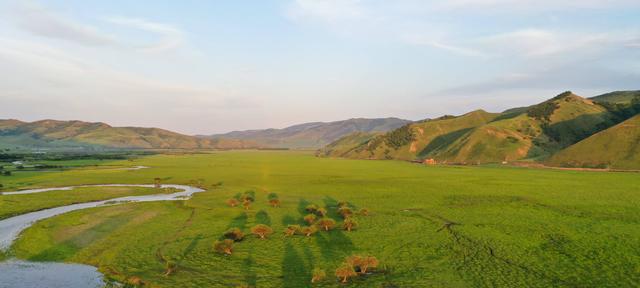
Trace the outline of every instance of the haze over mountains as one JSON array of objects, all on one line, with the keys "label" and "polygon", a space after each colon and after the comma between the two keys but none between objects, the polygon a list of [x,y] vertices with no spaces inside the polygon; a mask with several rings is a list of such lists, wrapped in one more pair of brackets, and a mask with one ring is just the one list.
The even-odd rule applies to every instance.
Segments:
[{"label": "haze over mountains", "polygon": [[331,122],[315,122],[296,125],[281,129],[247,130],[207,136],[189,136],[157,128],[113,127],[104,123],[46,120],[31,122],[24,122],[17,120],[0,120],[0,148],[57,149],[233,149],[260,148],[322,148],[316,153],[321,156],[361,159],[393,159],[413,161],[432,159],[439,163],[462,163],[466,164],[532,161],[558,166],[634,169],[640,168],[640,133],[638,113],[640,113],[640,91],[618,91],[590,98],[584,98],[570,92],[566,92],[536,105],[509,109],[501,113],[494,113],[478,110],[458,116],[445,116],[415,122],[396,118],[364,119],[360,118]]},{"label": "haze over mountains", "polygon": [[398,128],[412,121],[395,118],[378,118],[372,119],[356,118],[341,121],[327,122],[314,122],[301,124],[279,129],[250,130],[244,131],[235,131],[223,134],[213,135],[206,137],[216,139],[220,138],[225,139],[247,140],[252,141],[264,146],[272,147],[295,148],[319,148],[353,132],[384,132]]},{"label": "haze over mountains", "polygon": [[11,148],[32,148],[36,149],[43,148],[67,149],[71,148],[96,149],[106,148],[115,149],[176,149],[249,148],[258,146],[248,142],[220,139],[203,139],[156,128],[122,127],[113,127],[104,123],[94,123],[78,121],[68,121],[46,120],[31,122],[24,122],[17,120],[0,120],[0,147]]}]

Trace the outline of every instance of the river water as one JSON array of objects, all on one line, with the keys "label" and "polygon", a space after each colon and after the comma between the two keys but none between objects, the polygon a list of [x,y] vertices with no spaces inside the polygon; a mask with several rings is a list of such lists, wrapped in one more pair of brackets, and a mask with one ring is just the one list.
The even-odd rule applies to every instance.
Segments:
[{"label": "river water", "polygon": [[[12,259],[0,263],[0,288],[27,287],[65,287],[72,288],[101,287],[105,284],[103,280],[103,275],[98,272],[95,267],[85,265],[47,262],[32,262]],[[163,184],[160,188],[174,188],[181,191],[170,194],[161,194],[123,197],[106,200],[62,206],[24,214],[9,218],[0,221],[0,250],[8,249],[21,232],[37,221],[72,211],[83,209],[130,202],[169,201],[184,200],[192,196],[192,194],[205,191],[199,188],[183,185]],[[5,192],[1,194],[8,195],[42,193],[49,191],[70,190],[79,187],[142,187],[153,188],[155,185],[109,184],[103,185],[91,185],[38,189]]]}]

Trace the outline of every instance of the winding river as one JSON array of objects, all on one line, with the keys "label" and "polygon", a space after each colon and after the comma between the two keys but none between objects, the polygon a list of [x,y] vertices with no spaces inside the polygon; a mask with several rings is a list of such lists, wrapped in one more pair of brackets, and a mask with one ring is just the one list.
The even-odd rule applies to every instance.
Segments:
[{"label": "winding river", "polygon": [[[104,286],[103,277],[95,267],[77,264],[38,262],[32,262],[12,259],[0,263],[0,288],[9,287],[66,287],[73,288],[100,287]],[[72,211],[108,205],[132,202],[167,201],[185,200],[192,196],[192,194],[204,191],[198,188],[185,185],[163,184],[160,188],[173,188],[181,191],[175,193],[122,197],[106,200],[68,205],[28,213],[5,219],[0,221],[0,250],[8,249],[21,232],[37,221]],[[3,192],[2,195],[7,195],[41,193],[49,191],[71,190],[78,187],[142,187],[153,188],[155,185],[113,184],[91,185],[36,189],[7,192]]]}]

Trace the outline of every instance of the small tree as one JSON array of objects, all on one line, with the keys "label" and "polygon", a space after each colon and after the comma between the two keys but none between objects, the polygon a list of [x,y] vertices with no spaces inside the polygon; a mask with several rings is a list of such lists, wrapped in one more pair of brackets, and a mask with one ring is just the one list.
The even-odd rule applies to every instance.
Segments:
[{"label": "small tree", "polygon": [[317,232],[317,228],[314,226],[305,226],[300,229],[301,233],[308,237]]},{"label": "small tree", "polygon": [[288,225],[286,229],[285,227],[285,236],[292,236],[299,231],[300,231],[300,226],[298,225]]},{"label": "small tree", "polygon": [[255,193],[253,190],[250,190],[246,191],[242,194],[241,199],[244,203],[245,201],[254,202],[255,200]]},{"label": "small tree", "polygon": [[369,268],[374,268],[378,266],[379,262],[377,258],[373,256],[364,256],[354,255],[346,258],[346,263],[355,268],[355,270],[363,274],[365,274]]},{"label": "small tree", "polygon": [[365,208],[361,208],[363,209],[360,209],[358,214],[364,216],[368,216],[370,212],[369,209]]},{"label": "small tree", "polygon": [[326,278],[326,273],[324,270],[317,267],[315,268],[314,268],[312,272],[312,276],[311,283],[316,283],[321,281]]},{"label": "small tree", "polygon": [[278,199],[270,199],[269,202],[272,207],[279,207],[280,205],[280,200]]},{"label": "small tree", "polygon": [[344,220],[343,227],[346,230],[350,232],[351,231],[356,228],[358,224],[357,223],[353,218],[349,217]]},{"label": "small tree", "polygon": [[273,229],[270,227],[266,225],[262,224],[258,224],[251,228],[251,232],[255,235],[259,236],[260,239],[266,239],[268,235],[272,234],[273,233]]},{"label": "small tree", "polygon": [[321,227],[326,231],[328,231],[334,228],[336,223],[335,220],[334,220],[330,218],[323,218],[319,220],[318,220],[316,224]]},{"label": "small tree", "polygon": [[156,188],[160,188],[161,186],[161,178],[157,177],[155,178],[154,179],[154,187]]},{"label": "small tree", "polygon": [[341,201],[337,203],[337,206],[338,208],[347,207],[349,206],[349,203],[345,201]]},{"label": "small tree", "polygon": [[231,207],[236,207],[239,203],[239,201],[238,200],[234,198],[231,198],[227,200],[226,203],[228,205]]},{"label": "small tree", "polygon": [[245,210],[249,210],[250,206],[252,202],[246,199],[244,199],[242,204]]},{"label": "small tree", "polygon": [[338,213],[345,219],[349,217],[353,214],[353,211],[348,207],[342,207],[338,209]]},{"label": "small tree", "polygon": [[217,252],[222,254],[231,255],[233,251],[233,249],[234,241],[230,239],[225,239],[221,241],[216,241],[214,244],[214,248]]},{"label": "small tree", "polygon": [[357,276],[357,274],[354,269],[354,267],[346,263],[343,263],[340,267],[336,269],[335,274],[338,278],[343,279],[341,280],[342,284],[347,282],[349,277],[353,277]]},{"label": "small tree", "polygon": [[326,209],[324,208],[319,208],[316,210],[316,214],[321,217],[326,217],[327,213],[328,213]]},{"label": "small tree", "polygon": [[232,228],[228,230],[223,234],[224,238],[232,240],[236,242],[242,241],[245,235],[244,234],[242,230],[238,228]]},{"label": "small tree", "polygon": [[317,211],[318,207],[318,206],[314,204],[310,204],[306,206],[305,209],[308,213],[315,213]]},{"label": "small tree", "polygon": [[308,224],[312,224],[316,221],[317,217],[315,214],[309,214],[303,217],[304,221],[308,223]]}]

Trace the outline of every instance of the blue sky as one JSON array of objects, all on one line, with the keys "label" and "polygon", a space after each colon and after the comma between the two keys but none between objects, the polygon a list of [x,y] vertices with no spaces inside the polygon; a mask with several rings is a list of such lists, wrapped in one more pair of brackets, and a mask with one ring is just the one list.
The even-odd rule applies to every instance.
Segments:
[{"label": "blue sky", "polygon": [[102,121],[118,126],[154,126],[191,134],[208,134],[233,130],[281,127],[304,122],[341,120],[356,117],[397,117],[415,120],[449,114],[458,114],[480,108],[493,111],[540,102],[568,89],[587,97],[611,90],[640,89],[640,1],[622,0],[452,0],[448,1],[398,0],[154,1],[0,1],[0,118]]}]

